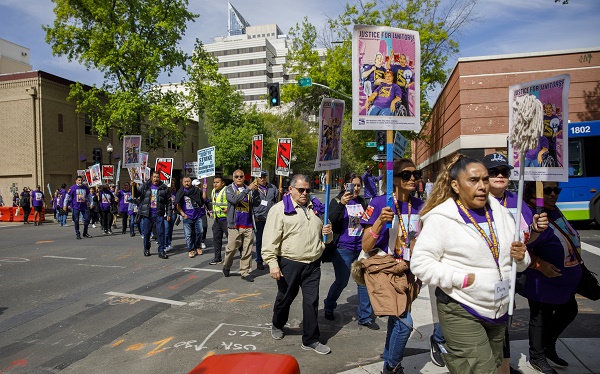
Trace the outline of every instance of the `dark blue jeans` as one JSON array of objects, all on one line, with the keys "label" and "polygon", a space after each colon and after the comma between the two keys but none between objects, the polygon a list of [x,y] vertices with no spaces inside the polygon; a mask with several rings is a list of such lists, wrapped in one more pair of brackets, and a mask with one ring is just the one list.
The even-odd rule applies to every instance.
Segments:
[{"label": "dark blue jeans", "polygon": [[[342,248],[338,248],[332,253],[331,258],[335,274],[335,279],[330,288],[327,296],[324,302],[324,310],[327,312],[333,312],[337,306],[337,301],[349,281],[351,264],[358,258],[360,251],[353,251]],[[363,324],[367,324],[374,321],[372,317],[373,312],[367,290],[365,286],[357,285],[358,307],[357,313],[358,315],[358,323]]]},{"label": "dark blue jeans", "polygon": [[72,213],[72,218],[74,222],[74,226],[76,235],[80,237],[79,222],[80,218],[80,214],[82,215],[83,219],[84,228],[83,231],[83,235],[87,235],[88,233],[89,220],[90,214],[89,209],[80,210],[76,208],[73,208]]},{"label": "dark blue jeans", "polygon": [[406,315],[400,317],[392,316],[388,316],[388,323],[386,336],[386,340],[384,348],[384,360],[390,367],[394,368],[402,361],[405,348],[412,330],[413,322],[410,312],[406,311]]},{"label": "dark blue jeans", "polygon": [[130,233],[133,234],[135,233],[135,227],[137,227],[140,235],[143,235],[141,224],[141,220],[139,224],[135,224],[135,220],[137,213],[133,212],[129,215],[129,223]]},{"label": "dark blue jeans", "polygon": [[164,225],[165,217],[163,216],[154,215],[150,217],[142,217],[141,224],[142,222],[142,229],[144,238],[143,240],[144,250],[150,250],[151,244],[151,239],[150,241],[152,227],[155,223],[157,233],[158,247],[158,252],[159,254],[163,253],[165,246],[165,234]]},{"label": "dark blue jeans", "polygon": [[178,215],[174,212],[171,216],[170,222],[165,219],[164,223],[165,227],[165,248],[171,246],[172,242],[172,238],[175,221],[177,219]]},{"label": "dark blue jeans", "polygon": [[191,251],[200,248],[202,237],[203,230],[202,227],[202,218],[192,219],[187,218],[182,220],[183,224],[185,238],[188,251]]},{"label": "dark blue jeans", "polygon": [[256,219],[255,224],[255,238],[256,258],[256,262],[257,264],[261,264],[263,263],[262,254],[262,239],[266,221]]},{"label": "dark blue jeans", "polygon": [[446,341],[445,340],[440,323],[439,322],[434,325],[433,337],[433,341],[436,343],[441,344],[445,344]]}]

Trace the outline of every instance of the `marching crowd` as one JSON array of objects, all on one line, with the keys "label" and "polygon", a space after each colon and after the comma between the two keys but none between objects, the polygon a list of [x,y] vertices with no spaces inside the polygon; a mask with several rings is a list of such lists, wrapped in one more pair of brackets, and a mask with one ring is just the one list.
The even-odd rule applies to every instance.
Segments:
[{"label": "marching crowd", "polygon": [[[150,256],[152,238],[157,240],[159,258],[168,260],[174,224],[183,223],[187,251],[190,258],[203,254],[209,216],[213,221],[213,258],[209,265],[221,265],[224,276],[229,278],[236,254],[240,251],[239,272],[243,281],[252,282],[252,249],[254,245],[256,269],[263,270],[268,266],[270,275],[278,284],[273,310],[271,336],[278,340],[284,338],[291,304],[302,289],[302,348],[326,355],[331,349],[320,341],[318,315],[321,262],[332,261],[335,277],[324,300],[324,318],[335,321],[337,301],[352,275],[357,284],[358,324],[378,331],[377,317],[387,317],[383,373],[403,373],[402,359],[413,325],[411,306],[424,284],[435,287],[438,321],[430,338],[432,362],[454,373],[510,373],[519,371],[509,367],[510,348],[507,329],[511,264],[514,260],[520,275],[517,290],[529,303],[529,354],[531,367],[542,373],[556,373],[554,366],[569,366],[556,349],[556,340],[577,315],[576,291],[582,275],[579,236],[555,205],[561,189],[556,182],[543,182],[543,209],[536,211],[535,184],[526,183],[521,214],[517,217],[517,196],[507,189],[511,167],[502,154],[493,154],[478,160],[459,155],[446,165],[434,182],[423,182],[421,172],[410,159],[395,160],[393,168],[393,202],[391,206],[376,184],[383,178],[374,176],[369,166],[363,174],[348,173],[339,193],[330,201],[327,218],[323,203],[311,195],[311,178],[300,174],[294,175],[286,192],[268,182],[268,172],[248,183],[242,170],[233,172],[233,183],[226,185],[224,176],[215,176],[210,194],[207,185],[185,176],[181,188],[167,187],[155,171],[148,182],[138,186],[88,188],[79,176],[69,189],[64,184],[54,194],[52,202],[60,226],[67,226],[67,213],[71,211],[77,239],[91,238],[87,226],[100,224],[104,235],[110,235],[119,214],[122,233],[142,234],[144,256]],[[44,196],[39,187],[35,191],[24,190],[20,197],[36,208]],[[224,256],[222,250],[223,236],[228,238]]]}]

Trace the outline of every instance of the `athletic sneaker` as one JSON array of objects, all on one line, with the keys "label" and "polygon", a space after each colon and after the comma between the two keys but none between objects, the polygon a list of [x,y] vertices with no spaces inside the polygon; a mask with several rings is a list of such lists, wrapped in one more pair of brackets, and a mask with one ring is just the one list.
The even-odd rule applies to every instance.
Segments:
[{"label": "athletic sneaker", "polygon": [[94,224],[91,225],[93,226],[91,227],[96,228],[96,225]]},{"label": "athletic sneaker", "polygon": [[430,354],[431,360],[435,365],[439,367],[443,367],[445,366],[445,362],[441,351],[440,351],[438,343],[434,341],[433,336],[434,335],[430,336]]},{"label": "athletic sneaker", "polygon": [[282,340],[285,335],[284,331],[281,329],[279,329],[274,326],[272,326],[271,329],[271,334],[273,339],[278,340]]},{"label": "athletic sneaker", "polygon": [[224,262],[221,260],[213,260],[209,262],[209,265],[216,265],[221,264]]},{"label": "athletic sneaker", "polygon": [[206,246],[204,242],[202,242],[201,245],[201,249],[206,249]]},{"label": "athletic sneaker", "polygon": [[325,355],[331,352],[331,349],[327,346],[319,342],[315,342],[306,346],[307,345],[301,344],[301,348],[305,350],[312,350],[319,354]]}]

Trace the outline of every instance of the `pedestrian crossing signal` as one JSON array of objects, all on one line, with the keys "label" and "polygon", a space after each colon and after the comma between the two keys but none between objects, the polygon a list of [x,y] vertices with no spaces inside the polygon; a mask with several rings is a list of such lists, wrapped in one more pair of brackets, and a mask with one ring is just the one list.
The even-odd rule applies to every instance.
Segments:
[{"label": "pedestrian crossing signal", "polygon": [[269,101],[270,106],[279,106],[280,104],[280,96],[279,83],[270,83],[267,85]]}]

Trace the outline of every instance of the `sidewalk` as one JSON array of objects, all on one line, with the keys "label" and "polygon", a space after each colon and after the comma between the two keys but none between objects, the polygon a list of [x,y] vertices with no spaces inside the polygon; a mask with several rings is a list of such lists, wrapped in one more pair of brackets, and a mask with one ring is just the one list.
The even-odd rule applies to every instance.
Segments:
[{"label": "sidewalk", "polygon": [[[406,347],[408,352],[411,348],[421,351],[426,350],[426,352],[404,357],[402,362],[405,374],[418,373],[437,374],[448,373],[447,369],[438,367],[431,362],[429,350],[429,337],[433,330],[433,322],[431,297],[435,297],[429,289],[424,287],[412,306],[414,328],[418,331],[413,331]],[[600,338],[565,338],[559,340],[557,347],[560,357],[564,359],[569,363],[569,367],[565,368],[554,367],[559,374],[581,374],[600,373]],[[523,374],[533,374],[540,373],[529,366],[528,355],[528,340],[511,341],[511,367],[520,369]],[[349,370],[340,372],[339,374],[378,374],[382,372],[383,361]],[[385,324],[380,323],[384,329]]]}]

